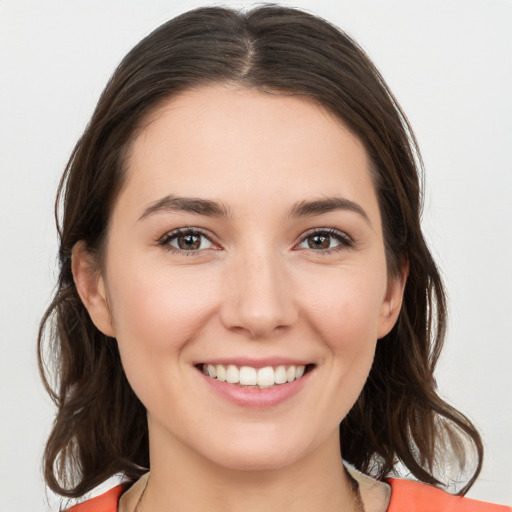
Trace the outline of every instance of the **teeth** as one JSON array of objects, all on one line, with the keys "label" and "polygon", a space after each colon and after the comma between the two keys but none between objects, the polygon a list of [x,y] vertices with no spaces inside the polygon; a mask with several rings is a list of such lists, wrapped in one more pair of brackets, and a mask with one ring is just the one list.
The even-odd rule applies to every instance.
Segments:
[{"label": "teeth", "polygon": [[226,373],[226,382],[231,383],[239,383],[240,372],[239,371],[237,367],[233,365],[229,365],[227,368]]},{"label": "teeth", "polygon": [[258,370],[257,378],[257,382],[260,387],[269,387],[273,386],[275,382],[274,377],[274,371],[272,367],[265,367]]},{"label": "teeth", "polygon": [[215,365],[210,364],[202,366],[202,371],[207,375],[218,380],[243,386],[257,386],[261,388],[267,388],[277,384],[278,385],[293,381],[300,378],[304,375],[305,367],[303,364],[298,366],[292,365],[287,367],[280,365],[274,368],[270,366],[258,369],[247,366],[238,367],[234,365]]},{"label": "teeth", "polygon": [[283,366],[278,366],[275,371],[274,379],[276,384],[282,384],[287,382],[286,368]]},{"label": "teeth", "polygon": [[216,378],[221,381],[226,381],[226,369],[221,365],[217,365],[216,368]]},{"label": "teeth", "polygon": [[254,368],[246,366],[241,366],[239,376],[239,381],[241,385],[257,385],[257,372]]}]

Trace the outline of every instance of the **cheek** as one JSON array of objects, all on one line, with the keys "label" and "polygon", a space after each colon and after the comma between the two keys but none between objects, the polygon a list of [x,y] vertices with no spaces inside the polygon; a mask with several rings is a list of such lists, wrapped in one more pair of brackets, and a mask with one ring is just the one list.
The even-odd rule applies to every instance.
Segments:
[{"label": "cheek", "polygon": [[357,351],[364,339],[374,343],[377,339],[379,322],[386,289],[385,273],[370,272],[371,266],[362,269],[352,268],[330,271],[330,275],[316,280],[323,285],[309,289],[309,293],[303,293],[308,299],[303,311],[310,317],[311,322],[334,351],[353,349]]},{"label": "cheek", "polygon": [[112,313],[118,338],[134,338],[133,342],[156,345],[160,341],[164,341],[165,346],[188,338],[195,331],[205,315],[213,306],[214,294],[212,290],[211,280],[201,278],[201,272],[180,272],[179,269],[151,267],[144,268],[139,265],[136,271],[114,273],[109,281],[109,287],[112,291]]},{"label": "cheek", "polygon": [[108,285],[111,291],[111,308],[118,345],[123,367],[128,380],[136,394],[148,410],[166,410],[170,401],[176,409],[180,407],[181,397],[188,395],[182,384],[186,379],[185,368],[189,368],[190,359],[187,354],[189,349],[215,310],[215,296],[210,286],[201,285],[202,279],[197,270],[195,278],[185,272],[167,267],[158,267],[154,265],[143,266],[139,265],[134,269],[125,268],[110,273]]},{"label": "cheek", "polygon": [[109,278],[109,287],[111,291],[111,307],[115,330],[122,362],[128,379],[143,402],[146,402],[143,390],[165,387],[169,376],[182,371],[181,361],[187,358],[187,349],[215,310],[215,296],[210,285],[206,287],[197,271],[194,278],[186,273],[176,271],[168,267],[159,269],[154,265],[143,266],[139,265],[131,271],[112,272]]},{"label": "cheek", "polygon": [[[347,407],[356,400],[366,380],[372,365],[378,336],[380,315],[386,289],[385,267],[379,264],[374,272],[371,267],[337,269],[329,279],[322,279],[323,286],[310,293],[308,305],[303,308],[308,317],[308,323],[315,331],[316,336],[327,349],[324,363],[327,367],[332,378],[330,382],[332,395],[338,396],[339,390],[343,390],[344,397],[340,398],[341,416],[345,415],[348,411]],[[382,267],[385,272],[379,272]]]}]

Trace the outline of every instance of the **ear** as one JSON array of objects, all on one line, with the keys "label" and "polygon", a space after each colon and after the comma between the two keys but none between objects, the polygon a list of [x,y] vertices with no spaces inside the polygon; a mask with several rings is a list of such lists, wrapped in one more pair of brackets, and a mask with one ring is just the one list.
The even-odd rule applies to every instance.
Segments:
[{"label": "ear", "polygon": [[401,309],[405,286],[409,272],[409,264],[407,260],[402,265],[399,271],[396,275],[390,278],[388,282],[386,293],[381,309],[378,328],[378,340],[385,336],[391,331],[397,320]]},{"label": "ear", "polygon": [[79,241],[74,246],[72,252],[72,271],[75,284],[79,296],[88,312],[91,319],[95,326],[104,334],[111,337],[115,337],[115,332],[110,311],[108,304],[105,285],[97,264],[94,257],[86,248],[85,242]]}]

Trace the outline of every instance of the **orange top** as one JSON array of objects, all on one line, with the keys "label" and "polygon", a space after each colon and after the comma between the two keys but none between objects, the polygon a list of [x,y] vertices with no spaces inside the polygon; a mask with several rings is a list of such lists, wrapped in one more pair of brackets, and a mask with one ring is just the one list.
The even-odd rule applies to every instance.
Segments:
[{"label": "orange top", "polygon": [[67,512],[118,512],[118,502],[124,490],[124,485],[118,485],[105,493],[79,504],[74,506],[67,510]]},{"label": "orange top", "polygon": [[491,504],[471,499],[453,495],[434,487],[413,481],[401,479],[393,479],[391,478],[386,481],[391,485],[391,499],[387,512],[512,512],[512,507]]},{"label": "orange top", "polygon": [[[391,487],[391,499],[387,512],[512,512],[512,508],[507,506],[495,505],[458,496],[454,496],[437,488],[413,481],[392,478],[387,480]],[[73,507],[67,512],[117,512],[119,499],[124,489],[123,485],[119,485],[105,493]]]}]

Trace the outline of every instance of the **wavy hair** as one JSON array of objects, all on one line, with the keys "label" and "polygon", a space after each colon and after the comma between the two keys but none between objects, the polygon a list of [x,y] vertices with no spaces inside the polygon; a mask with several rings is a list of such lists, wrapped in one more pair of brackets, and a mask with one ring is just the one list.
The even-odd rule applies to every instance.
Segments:
[{"label": "wavy hair", "polygon": [[378,343],[373,366],[359,399],[339,426],[342,456],[360,470],[379,478],[389,475],[398,463],[404,464],[415,478],[434,485],[446,485],[437,469],[444,466],[446,458],[455,458],[461,469],[469,465],[470,453],[477,454],[473,472],[459,494],[465,494],[480,472],[483,450],[480,436],[470,421],[438,396],[433,373],[443,344],[446,322],[445,296],[439,272],[428,249],[420,228],[422,163],[416,140],[404,113],[370,59],[349,36],[319,17],[295,9],[265,5],[245,12],[213,7],[189,11],[160,26],[132,49],[117,68],[101,96],[87,128],[73,150],[58,189],[56,215],[60,244],[59,256],[60,272],[56,293],[41,322],[38,348],[42,378],[58,410],[44,456],[44,473],[48,487],[66,497],[79,497],[112,475],[120,473],[134,481],[150,466],[146,411],[128,384],[121,363],[116,340],[101,333],[93,324],[78,295],[71,270],[71,252],[77,241],[84,241],[88,250],[101,256],[112,206],[122,185],[128,148],[145,118],[165,100],[195,86],[216,83],[234,83],[270,94],[276,92],[312,99],[331,111],[362,141],[369,156],[382,219],[388,272],[395,275],[407,263],[409,268],[402,309],[394,329]]}]

